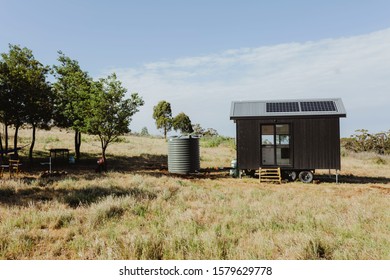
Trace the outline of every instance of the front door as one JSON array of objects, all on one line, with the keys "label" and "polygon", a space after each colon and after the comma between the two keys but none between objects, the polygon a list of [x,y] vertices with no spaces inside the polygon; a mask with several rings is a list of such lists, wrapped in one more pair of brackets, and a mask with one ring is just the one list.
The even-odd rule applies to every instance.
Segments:
[{"label": "front door", "polygon": [[269,124],[265,125],[261,125],[261,166],[290,166],[292,163],[291,137],[290,130],[290,124]]}]

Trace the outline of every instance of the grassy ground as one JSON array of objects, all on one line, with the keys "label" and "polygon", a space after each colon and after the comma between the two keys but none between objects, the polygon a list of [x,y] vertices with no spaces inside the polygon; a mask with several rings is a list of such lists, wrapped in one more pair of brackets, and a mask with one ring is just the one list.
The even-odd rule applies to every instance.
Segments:
[{"label": "grassy ground", "polygon": [[[69,174],[57,177],[43,178],[38,175],[46,168],[38,163],[45,160],[49,148],[73,148],[73,134],[62,131],[38,131],[37,154],[38,158],[34,166],[24,165],[22,173],[16,179],[9,179],[6,175],[0,182],[0,259],[390,259],[390,157],[380,157],[370,154],[353,154],[343,153],[340,184],[331,183],[325,175],[317,176],[319,184],[286,183],[281,185],[259,184],[257,180],[249,178],[232,179],[225,173],[212,173],[186,177],[169,174],[166,170],[167,143],[162,139],[127,136],[108,148],[110,172],[98,174],[93,171],[99,152],[99,144],[93,137],[83,136],[82,150],[86,159],[77,166],[55,165],[56,170],[66,170]],[[201,168],[228,166],[235,153],[229,140],[221,143],[201,143]],[[30,141],[29,131],[21,131],[21,142],[26,144]]]}]

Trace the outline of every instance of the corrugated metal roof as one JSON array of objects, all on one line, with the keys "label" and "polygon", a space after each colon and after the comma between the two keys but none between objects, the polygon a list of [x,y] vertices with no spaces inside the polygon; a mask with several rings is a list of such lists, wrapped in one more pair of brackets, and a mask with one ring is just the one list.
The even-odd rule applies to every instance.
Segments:
[{"label": "corrugated metal roof", "polygon": [[346,112],[341,98],[327,98],[323,99],[301,99],[279,100],[248,101],[233,101],[231,106],[230,119],[261,117],[288,117],[311,116],[331,116],[346,117]]}]

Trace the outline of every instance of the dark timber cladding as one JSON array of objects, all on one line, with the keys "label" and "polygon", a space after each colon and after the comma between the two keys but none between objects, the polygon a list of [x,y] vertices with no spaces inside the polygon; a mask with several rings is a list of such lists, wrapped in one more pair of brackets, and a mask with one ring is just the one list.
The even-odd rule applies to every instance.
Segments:
[{"label": "dark timber cladding", "polygon": [[254,169],[267,166],[279,166],[287,170],[340,169],[340,133],[339,118],[347,116],[341,99],[315,99],[313,100],[291,100],[269,101],[255,101],[233,102],[230,117],[236,124],[237,160],[239,169]]}]

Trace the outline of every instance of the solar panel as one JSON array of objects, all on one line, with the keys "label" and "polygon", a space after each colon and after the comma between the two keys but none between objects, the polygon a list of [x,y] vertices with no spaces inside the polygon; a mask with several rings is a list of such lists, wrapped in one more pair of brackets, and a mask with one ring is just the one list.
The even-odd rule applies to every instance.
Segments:
[{"label": "solar panel", "polygon": [[276,102],[274,103],[266,103],[266,111],[269,112],[299,112],[299,106],[298,102]]},{"label": "solar panel", "polygon": [[336,108],[334,101],[311,101],[309,102],[300,102],[302,112],[323,111],[323,112],[328,111],[333,111],[331,112],[337,111]]}]

